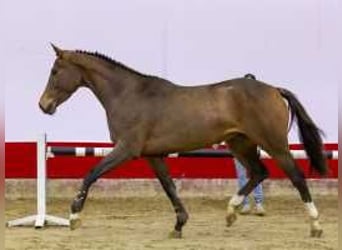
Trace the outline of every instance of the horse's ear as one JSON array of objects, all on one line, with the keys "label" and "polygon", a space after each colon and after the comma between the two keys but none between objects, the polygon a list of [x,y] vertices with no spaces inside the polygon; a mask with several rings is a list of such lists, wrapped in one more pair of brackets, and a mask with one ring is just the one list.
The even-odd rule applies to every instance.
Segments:
[{"label": "horse's ear", "polygon": [[57,57],[60,57],[62,54],[62,50],[52,43],[50,43],[50,44],[55,52]]}]

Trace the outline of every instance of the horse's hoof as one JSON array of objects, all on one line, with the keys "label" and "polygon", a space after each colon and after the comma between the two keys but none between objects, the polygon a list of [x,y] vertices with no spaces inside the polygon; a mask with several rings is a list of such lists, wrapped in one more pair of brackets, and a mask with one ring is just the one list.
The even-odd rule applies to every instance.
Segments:
[{"label": "horse's hoof", "polygon": [[80,227],[82,223],[80,218],[78,214],[71,214],[70,217],[70,230],[74,230]]},{"label": "horse's hoof", "polygon": [[172,239],[178,239],[182,238],[182,232],[180,231],[174,230],[169,233],[169,238]]},{"label": "horse's hoof", "polygon": [[312,229],[310,234],[312,238],[313,237],[316,238],[320,238],[322,236],[323,232],[323,230],[321,229]]},{"label": "horse's hoof", "polygon": [[77,218],[79,219],[76,219],[70,220],[70,229],[73,230],[74,230],[80,227],[82,223],[81,224],[81,219]]},{"label": "horse's hoof", "polygon": [[237,219],[237,215],[234,213],[227,215],[226,218],[227,227],[233,226],[232,225]]}]

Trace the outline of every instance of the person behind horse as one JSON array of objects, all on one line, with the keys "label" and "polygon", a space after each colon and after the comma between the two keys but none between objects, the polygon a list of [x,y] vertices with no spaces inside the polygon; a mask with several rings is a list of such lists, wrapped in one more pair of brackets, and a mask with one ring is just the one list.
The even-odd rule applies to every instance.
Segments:
[{"label": "person behind horse", "polygon": [[[261,216],[265,216],[266,212],[263,206],[264,197],[263,192],[262,184],[261,183],[257,185],[253,191],[253,195],[255,204],[255,214]],[[241,162],[240,162],[235,158],[234,159],[234,163],[238,182],[238,186],[240,190],[248,181],[247,176],[246,169]],[[242,203],[242,207],[240,211],[240,214],[244,215],[249,214],[251,213],[251,209],[250,202],[248,197],[249,196],[245,197]],[[244,77],[248,79],[251,79],[256,80],[256,78],[253,74],[247,73]]]},{"label": "person behind horse", "polygon": [[[264,197],[263,192],[262,184],[261,183],[257,185],[253,191],[253,195],[255,204],[255,209],[254,214],[261,216],[265,216],[266,212],[263,206]],[[247,175],[245,167],[235,158],[234,157],[234,161],[237,177],[239,189],[241,189],[247,182]],[[249,196],[245,197],[242,203],[242,207],[239,213],[242,215],[246,215],[251,213],[251,210],[250,201],[248,197]]]}]

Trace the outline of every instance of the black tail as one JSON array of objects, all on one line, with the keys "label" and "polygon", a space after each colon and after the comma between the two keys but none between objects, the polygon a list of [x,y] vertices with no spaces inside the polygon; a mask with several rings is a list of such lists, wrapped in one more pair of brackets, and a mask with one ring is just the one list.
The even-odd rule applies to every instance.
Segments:
[{"label": "black tail", "polygon": [[311,166],[319,173],[324,176],[327,172],[327,166],[325,157],[323,153],[322,139],[321,136],[322,132],[315,124],[309,116],[306,111],[302,105],[293,93],[285,89],[277,88],[282,96],[288,101],[291,112],[291,125],[294,118],[296,118],[299,130],[300,139],[304,146],[306,152],[309,158]]}]

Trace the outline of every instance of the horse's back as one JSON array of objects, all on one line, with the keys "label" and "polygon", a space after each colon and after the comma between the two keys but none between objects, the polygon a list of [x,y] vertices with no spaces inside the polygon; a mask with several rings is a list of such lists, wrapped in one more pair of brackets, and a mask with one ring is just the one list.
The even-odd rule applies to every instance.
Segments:
[{"label": "horse's back", "polygon": [[167,148],[172,151],[202,147],[206,144],[216,143],[225,139],[235,133],[243,133],[255,140],[265,133],[273,123],[272,119],[279,119],[279,115],[275,114],[276,110],[275,106],[281,106],[277,90],[273,87],[264,83],[258,81],[241,78],[210,85],[195,87],[180,87],[173,91],[159,102],[158,107],[154,105],[154,113],[158,112],[159,116],[155,116],[155,124],[150,132],[145,149],[150,152],[155,152],[162,144],[162,150]]}]

